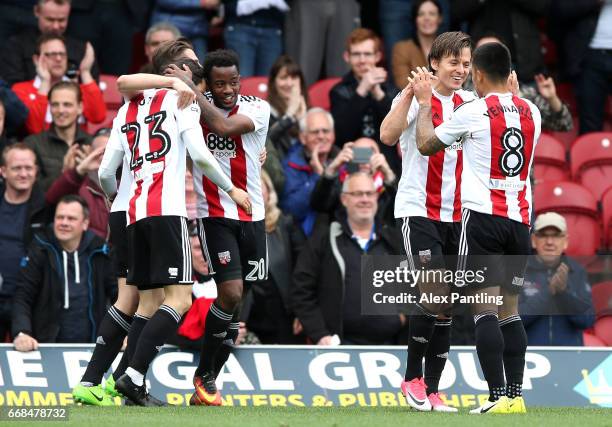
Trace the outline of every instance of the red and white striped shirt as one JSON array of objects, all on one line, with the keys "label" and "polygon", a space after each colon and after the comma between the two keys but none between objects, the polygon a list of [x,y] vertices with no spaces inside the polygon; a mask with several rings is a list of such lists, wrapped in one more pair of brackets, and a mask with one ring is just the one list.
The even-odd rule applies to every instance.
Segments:
[{"label": "red and white striped shirt", "polygon": [[435,129],[436,136],[445,144],[449,145],[460,139],[463,140],[463,170],[461,190],[463,208],[483,213],[505,217],[529,225],[532,206],[529,173],[533,161],[535,149],[541,130],[541,116],[537,107],[528,100],[514,96],[510,93],[491,93],[485,97],[465,104],[458,108],[450,119]]},{"label": "red and white striped shirt", "polygon": [[185,201],[186,139],[189,135],[185,131],[199,128],[200,108],[195,104],[183,110],[178,109],[176,92],[164,89],[158,90],[154,89],[145,91],[122,106],[118,113],[115,125],[124,153],[128,157],[127,165],[131,173],[132,181],[128,195],[129,201],[127,205],[128,225],[144,218],[156,216],[187,216]]},{"label": "red and white striped shirt", "polygon": [[[413,99],[407,118],[409,125],[402,133],[400,137],[400,145],[402,152],[402,175],[399,182],[395,205],[395,217],[400,218],[414,216],[426,217],[433,220],[444,222],[457,222],[461,220],[461,196],[462,148],[460,142],[453,144],[446,149],[431,156],[422,156],[416,147],[416,120],[419,109],[417,100]],[[434,90],[432,94],[432,120],[434,127],[449,119],[456,107],[464,102],[474,99],[475,95],[471,92],[459,90],[450,96],[444,96]],[[399,101],[400,93],[393,102],[393,106]]]},{"label": "red and white striped shirt", "polygon": [[[245,134],[228,137],[221,137],[212,132],[205,123],[202,123],[202,129],[207,147],[211,151],[224,173],[230,177],[234,186],[247,192],[252,205],[252,214],[249,214],[236,204],[225,192],[220,190],[195,164],[193,168],[194,186],[197,197],[197,214],[199,218],[212,217],[220,217],[244,221],[259,221],[264,219],[265,213],[261,185],[261,165],[259,159],[260,154],[265,147],[270,115],[270,107],[267,102],[257,97],[240,95],[234,108],[230,111],[219,109],[226,117],[238,114],[246,116],[254,123],[254,131]],[[207,92],[206,97],[212,103],[212,96]]]}]

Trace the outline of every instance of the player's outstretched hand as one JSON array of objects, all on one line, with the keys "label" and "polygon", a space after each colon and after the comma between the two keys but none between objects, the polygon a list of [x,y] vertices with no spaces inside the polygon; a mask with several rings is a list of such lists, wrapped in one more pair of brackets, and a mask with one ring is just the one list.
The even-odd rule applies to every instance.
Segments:
[{"label": "player's outstretched hand", "polygon": [[235,187],[227,193],[232,200],[244,209],[249,216],[252,212],[252,206],[248,194],[243,190],[242,190]]},{"label": "player's outstretched hand", "polygon": [[431,103],[432,89],[432,82],[437,79],[437,78],[430,73],[426,68],[422,67],[417,67],[417,71],[412,71],[413,87],[414,95],[420,105],[427,104]]},{"label": "player's outstretched hand", "polygon": [[514,96],[518,96],[520,88],[519,89],[519,84],[516,72],[513,69],[510,74],[508,78],[508,89]]}]

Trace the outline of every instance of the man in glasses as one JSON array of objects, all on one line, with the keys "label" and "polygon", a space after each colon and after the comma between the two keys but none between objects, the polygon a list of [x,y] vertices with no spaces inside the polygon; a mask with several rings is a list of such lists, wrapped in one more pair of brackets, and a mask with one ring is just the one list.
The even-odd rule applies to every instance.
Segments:
[{"label": "man in glasses", "polygon": [[286,179],[280,205],[284,212],[291,214],[302,228],[306,235],[310,235],[313,230],[316,213],[310,204],[311,194],[329,162],[337,150],[334,146],[335,137],[334,126],[334,119],[330,113],[320,108],[311,108],[300,122],[300,132],[299,137],[301,144],[294,144],[283,161],[283,167]]},{"label": "man in glasses", "polygon": [[[379,141],[379,131],[382,121],[391,107],[392,101],[397,92],[391,83],[387,83],[387,71],[383,68],[376,65],[382,60],[381,41],[373,31],[363,28],[357,28],[350,33],[347,39],[344,59],[350,67],[350,71],[344,75],[342,81],[332,88],[330,93],[331,111],[335,121],[336,143],[340,149],[346,142],[358,140],[361,136]],[[395,148],[384,145],[378,142],[380,150],[387,160],[394,172],[398,175],[401,170],[401,161]]]},{"label": "man in glasses", "polygon": [[[37,40],[43,35],[51,35],[64,36],[67,28],[71,7],[70,0],[39,0],[30,4],[37,3],[34,7],[34,13],[37,23],[37,28],[25,28],[19,33],[8,39],[4,45],[3,60],[0,64],[0,75],[11,85],[15,83],[32,79],[36,77],[36,64],[32,63],[31,57],[37,52]],[[85,57],[88,50],[92,49],[89,43],[70,37],[65,38],[68,62],[77,68]],[[94,59],[91,68],[93,76],[97,79],[99,72]]]},{"label": "man in glasses", "polygon": [[362,315],[361,310],[361,261],[362,255],[386,256],[399,253],[401,246],[399,234],[375,219],[378,206],[378,196],[372,176],[366,172],[355,172],[347,177],[343,183],[341,202],[344,208],[343,214],[329,225],[328,229],[314,234],[309,240],[297,261],[293,276],[293,287],[291,293],[291,306],[310,340],[317,345],[394,345],[405,320],[404,316]]},{"label": "man in glasses", "polygon": [[578,262],[564,254],[569,242],[566,219],[554,211],[538,215],[534,224],[534,232],[531,236],[531,243],[536,255],[529,259],[525,273],[525,279],[520,298],[519,312],[523,321],[530,345],[583,346],[583,330],[592,326],[595,318],[587,272]]},{"label": "man in glasses", "polygon": [[86,121],[93,123],[100,123],[105,119],[106,109],[102,93],[91,72],[95,58],[93,50],[90,44],[76,74],[69,73],[66,44],[62,36],[50,34],[41,36],[38,43],[37,52],[30,58],[36,68],[36,75],[34,80],[23,81],[13,85],[12,89],[26,106],[29,112],[25,125],[28,134],[35,134],[48,129],[55,117],[50,94],[52,87],[60,82],[72,80],[76,83],[80,76],[80,83],[77,87],[81,90],[78,98],[82,97],[82,111],[78,111],[81,116],[78,123],[82,124]]}]

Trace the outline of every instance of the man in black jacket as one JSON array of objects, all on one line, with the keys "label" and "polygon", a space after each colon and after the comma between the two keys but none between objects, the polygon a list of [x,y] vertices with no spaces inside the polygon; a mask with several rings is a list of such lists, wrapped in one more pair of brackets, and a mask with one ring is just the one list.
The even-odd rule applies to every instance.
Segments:
[{"label": "man in black jacket", "polygon": [[307,336],[317,345],[349,344],[368,345],[393,344],[404,323],[404,318],[400,316],[365,316],[361,314],[361,256],[365,254],[376,255],[400,254],[401,246],[399,239],[400,234],[387,227],[383,227],[375,221],[378,194],[375,190],[374,183],[370,175],[362,172],[358,172],[347,177],[343,184],[342,203],[346,209],[346,219],[332,222],[326,230],[313,234],[299,257],[294,271],[291,298],[293,309]]},{"label": "man in black jacket", "polygon": [[[4,55],[3,60],[0,64],[0,74],[11,86],[15,83],[34,79],[37,75],[35,64],[32,59],[38,48],[37,41],[41,35],[46,34],[64,35],[67,27],[71,8],[70,0],[39,0],[34,8],[34,14],[37,18],[38,29],[28,28],[8,39],[4,45]],[[76,70],[84,57],[86,49],[86,42],[70,37],[65,37],[66,48],[68,57],[69,70],[71,66]],[[92,71],[93,76],[97,80],[99,73],[97,64],[93,64]]]},{"label": "man in black jacket", "polygon": [[11,301],[18,281],[20,260],[24,257],[35,232],[42,231],[48,219],[47,209],[45,209],[44,194],[35,183],[37,168],[35,153],[28,147],[21,143],[16,143],[2,150],[2,162],[0,168],[0,172],[4,181],[0,183],[0,255],[0,275],[1,279],[0,294],[0,342],[10,333],[11,307]]},{"label": "man in black jacket", "polygon": [[349,34],[343,59],[351,66],[351,71],[344,76],[341,82],[332,88],[330,92],[331,112],[334,118],[336,138],[336,144],[341,148],[345,143],[356,140],[361,137],[373,138],[379,145],[380,150],[393,170],[397,175],[401,170],[401,161],[395,148],[380,144],[379,130],[383,120],[390,109],[392,101],[397,92],[391,83],[387,83],[387,71],[375,65],[381,60],[381,41],[373,31],[363,28],[358,28]]},{"label": "man in black jacket", "polygon": [[62,198],[57,206],[52,230],[43,235],[36,235],[29,249],[27,257],[23,259],[20,277],[13,300],[12,327],[15,349],[19,351],[34,351],[40,342],[78,343],[95,342],[97,326],[105,315],[107,303],[116,296],[117,284],[107,246],[103,240],[88,230],[88,208],[85,201],[78,196],[69,195]]}]

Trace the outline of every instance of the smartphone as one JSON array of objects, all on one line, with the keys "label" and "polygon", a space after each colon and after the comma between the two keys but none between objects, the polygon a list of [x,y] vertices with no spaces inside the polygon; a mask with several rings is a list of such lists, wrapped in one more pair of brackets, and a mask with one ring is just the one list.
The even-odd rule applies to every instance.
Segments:
[{"label": "smartphone", "polygon": [[368,147],[354,147],[353,150],[353,158],[352,162],[354,163],[361,164],[369,163],[371,157],[373,153],[373,152],[372,148]]}]

